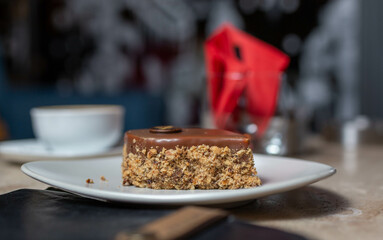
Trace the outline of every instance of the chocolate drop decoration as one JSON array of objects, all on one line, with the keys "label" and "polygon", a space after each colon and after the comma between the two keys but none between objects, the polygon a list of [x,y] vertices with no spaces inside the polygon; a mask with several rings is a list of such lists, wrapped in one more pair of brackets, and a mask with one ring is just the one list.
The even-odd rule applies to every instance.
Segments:
[{"label": "chocolate drop decoration", "polygon": [[150,129],[150,132],[153,133],[177,133],[182,131],[182,129],[181,128],[177,128],[173,126],[169,125],[170,126],[157,126]]}]

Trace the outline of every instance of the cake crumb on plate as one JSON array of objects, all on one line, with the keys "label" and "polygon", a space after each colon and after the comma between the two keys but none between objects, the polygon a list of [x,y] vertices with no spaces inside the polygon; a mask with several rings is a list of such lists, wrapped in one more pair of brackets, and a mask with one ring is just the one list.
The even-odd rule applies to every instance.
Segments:
[{"label": "cake crumb on plate", "polygon": [[88,178],[86,181],[87,184],[94,184],[94,183],[93,179]]}]

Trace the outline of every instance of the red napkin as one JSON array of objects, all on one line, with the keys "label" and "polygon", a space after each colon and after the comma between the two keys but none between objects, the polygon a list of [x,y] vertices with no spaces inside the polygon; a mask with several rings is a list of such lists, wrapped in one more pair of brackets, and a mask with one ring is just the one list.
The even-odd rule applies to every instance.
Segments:
[{"label": "red napkin", "polygon": [[239,117],[238,106],[238,102],[243,95],[246,101],[246,111],[252,121],[257,125],[258,129],[257,134],[262,135],[267,127],[269,119],[274,113],[276,105],[280,82],[280,76],[283,71],[289,64],[289,57],[274,47],[240,30],[229,24],[225,24],[209,37],[205,44],[205,49],[209,96],[215,124],[219,128],[235,130]]}]

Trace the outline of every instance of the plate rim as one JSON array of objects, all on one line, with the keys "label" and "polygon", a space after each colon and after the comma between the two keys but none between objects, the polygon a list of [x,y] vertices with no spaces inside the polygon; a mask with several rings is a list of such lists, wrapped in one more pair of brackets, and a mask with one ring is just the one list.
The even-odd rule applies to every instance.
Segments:
[{"label": "plate rim", "polygon": [[[36,180],[74,194],[102,201],[120,202],[127,203],[144,204],[167,205],[174,205],[197,204],[206,205],[213,204],[230,203],[254,199],[277,193],[284,192],[299,188],[313,183],[329,177],[336,173],[336,169],[326,164],[301,159],[275,156],[270,156],[259,154],[254,154],[254,157],[261,156],[268,159],[276,158],[280,158],[284,161],[292,161],[303,162],[306,164],[314,164],[323,168],[312,174],[294,178],[290,180],[260,186],[252,188],[229,190],[216,190],[220,193],[213,197],[211,191],[204,193],[201,192],[197,195],[188,194],[170,195],[156,195],[153,199],[153,195],[144,195],[137,193],[120,192],[104,189],[98,189],[64,182],[40,175],[28,167],[31,165],[39,164],[41,162],[57,163],[60,161],[38,161],[26,163],[21,166],[22,172]],[[176,191],[205,191],[203,190],[173,190]],[[61,161],[61,162],[78,161],[74,159]],[[90,160],[105,160],[105,158],[89,159]],[[149,189],[153,191],[163,191],[161,190]],[[117,158],[115,156],[107,158]],[[127,187],[122,185],[120,187]]]}]

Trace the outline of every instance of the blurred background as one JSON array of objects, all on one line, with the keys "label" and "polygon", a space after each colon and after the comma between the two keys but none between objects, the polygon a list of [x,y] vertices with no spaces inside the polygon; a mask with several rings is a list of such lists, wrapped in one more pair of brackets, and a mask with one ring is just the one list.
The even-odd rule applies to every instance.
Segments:
[{"label": "blurred background", "polygon": [[[291,63],[283,77],[276,116],[286,120],[294,135],[319,133],[330,139],[336,139],[345,132],[369,128],[372,123],[376,125],[374,133],[382,132],[379,122],[383,117],[380,96],[383,92],[382,69],[383,34],[379,24],[382,20],[383,1],[375,0],[364,1],[352,0],[175,0],[117,0],[113,1],[91,0],[1,0],[0,5],[0,139],[17,139],[33,137],[29,113],[31,107],[44,105],[67,104],[121,104],[127,109],[125,129],[144,128],[165,124],[211,127],[211,122],[206,93],[206,80],[203,45],[208,36],[223,23],[228,22],[290,55]],[[278,129],[287,122],[272,121],[270,128]],[[251,133],[251,126],[244,126],[243,130]]]}]

